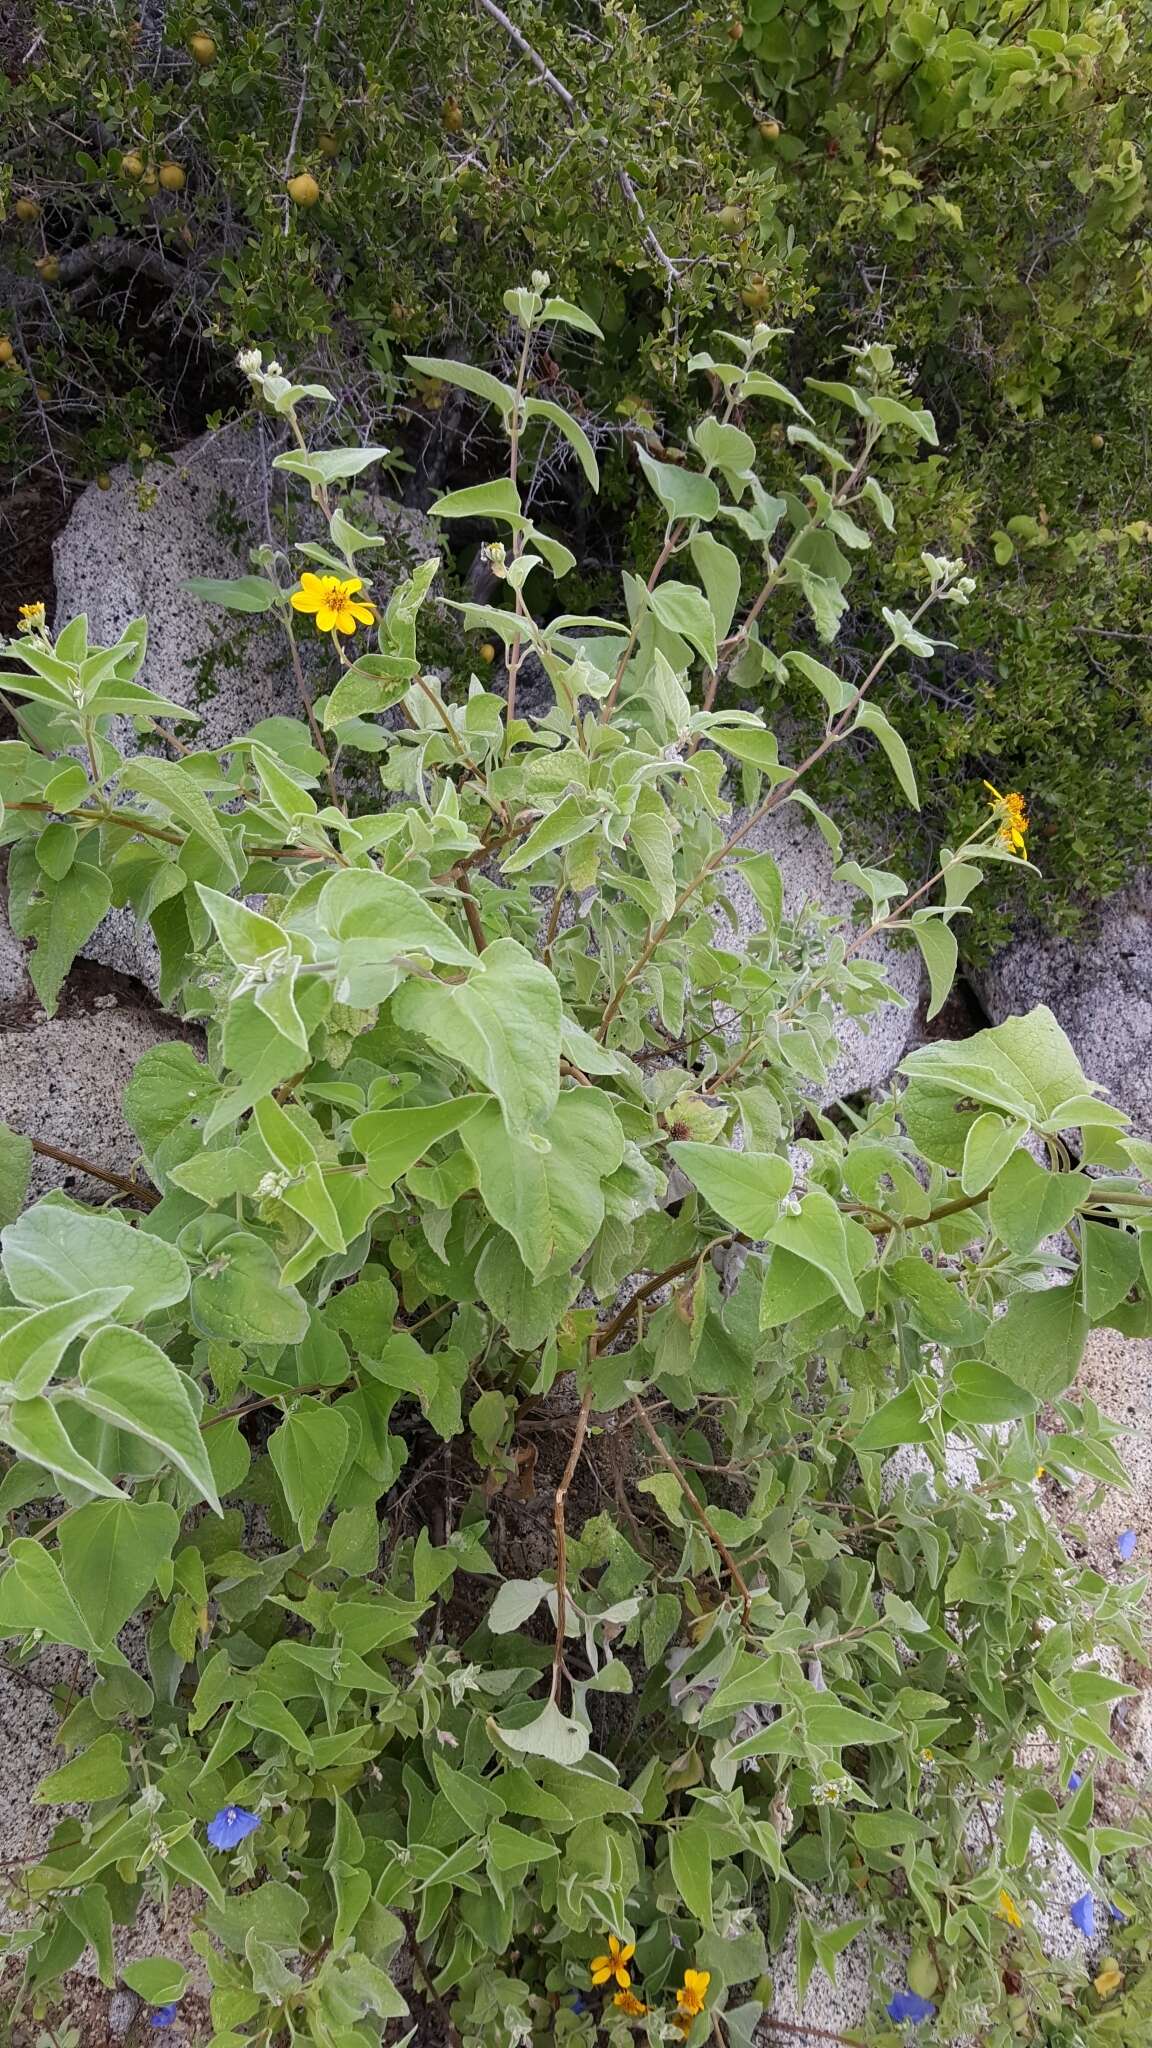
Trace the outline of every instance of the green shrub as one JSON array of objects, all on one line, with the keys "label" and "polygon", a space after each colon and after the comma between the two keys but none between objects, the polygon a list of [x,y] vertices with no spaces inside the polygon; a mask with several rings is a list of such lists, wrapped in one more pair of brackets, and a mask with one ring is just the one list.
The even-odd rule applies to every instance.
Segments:
[{"label": "green shrub", "polygon": [[[0,463],[20,478],[20,534],[27,535],[74,486],[185,438],[241,398],[229,351],[254,341],[322,376],[369,439],[402,390],[401,463],[441,421],[442,383],[403,383],[404,349],[466,348],[477,361],[503,349],[500,280],[542,260],[606,331],[603,351],[561,335],[545,376],[618,456],[596,553],[612,564],[636,549],[637,439],[682,440],[693,414],[686,360],[717,316],[764,315],[795,327],[786,375],[825,374],[840,343],[889,342],[939,421],[948,463],[904,481],[901,550],[860,598],[861,657],[873,658],[868,622],[898,594],[924,541],[980,570],[981,597],[960,622],[958,651],[910,675],[902,711],[933,834],[953,838],[973,823],[952,808],[956,785],[1029,777],[1049,883],[1022,900],[1065,929],[1141,860],[1151,822],[1144,602],[1148,532],[1149,278],[1143,136],[1149,80],[1146,10],[1134,4],[1033,0],[1008,12],[969,0],[963,10],[809,8],[802,14],[759,0],[731,20],[647,4],[598,14],[595,36],[566,0],[539,0],[499,19],[474,0],[432,0],[397,37],[390,10],[292,0],[285,8],[167,9],[162,42],[131,0],[96,10],[34,0],[0,87],[0,188],[13,360],[0,374]],[[886,844],[883,759],[847,748],[828,787],[869,828],[876,857],[919,869],[928,837],[913,830]],[[1021,898],[996,886],[976,903],[965,941],[977,953],[1004,937]],[[552,73],[551,85],[508,33],[507,19]],[[291,199],[289,179],[314,180],[316,204]]]},{"label": "green shrub", "polygon": [[[713,2038],[750,2048],[790,1925],[801,1991],[859,1933],[874,1956],[874,2043],[892,2043],[905,1997],[937,2010],[941,2034],[1100,2048],[1135,2036],[1149,2003],[1145,1812],[1097,1816],[1094,1763],[1114,1759],[1107,1649],[1139,1659],[1141,1578],[1078,1564],[1037,1494],[1038,1466],[1060,1487],[1125,1484],[1114,1425],[1070,1391],[1089,1327],[1150,1330],[1151,1152],[1094,1090],[1047,1010],[909,1057],[898,1092],[852,1117],[812,1108],[844,1015],[868,1016],[886,999],[882,973],[831,918],[783,916],[782,876],[755,831],[855,731],[874,736],[906,801],[917,785],[886,704],[891,681],[973,594],[962,563],[926,553],[870,669],[858,678],[768,640],[797,601],[828,636],[847,607],[850,564],[894,518],[871,458],[935,439],[880,348],[855,361],[843,445],[815,434],[804,403],[763,369],[769,329],[696,358],[720,409],[697,418],[685,464],[644,461],[663,532],[654,567],[624,574],[625,617],[532,609],[525,594],[576,566],[525,508],[518,480],[549,434],[597,481],[581,425],[528,379],[558,326],[596,339],[595,324],[538,276],[506,299],[520,338],[510,379],[422,358],[413,367],[474,392],[508,432],[505,474],[440,498],[436,518],[487,522],[489,563],[514,609],[462,602],[463,624],[504,644],[507,691],[423,667],[417,649],[438,563],[428,560],[372,619],[373,536],[348,520],[342,490],[381,450],[316,444],[303,425],[330,395],[244,358],[255,398],[295,430],[279,466],[309,484],[329,534],[201,596],[331,646],[330,690],[221,750],[123,755],[118,721],[159,738],[178,711],[141,685],[145,621],[102,650],[79,618],[53,640],[33,607],[7,657],[22,736],[0,747],[12,918],[49,1011],[74,952],[111,902],[132,907],[158,939],[166,1000],[207,1030],[206,1060],[181,1041],[142,1058],[124,1102],[148,1173],[140,1220],[52,1195],[19,1212],[33,1140],[5,1134],[0,1505],[7,1519],[0,1625],[22,1663],[57,1642],[87,1658],[95,1683],[68,1707],[43,1801],[80,1805],[21,1879],[23,2001],[42,2000],[89,1943],[111,1983],[117,1935],[147,1893],[196,1895],[216,2048],[287,2042],[370,2048],[422,2007],[432,2036],[476,2048]],[[944,1000],[968,903],[988,864],[1023,865],[1023,798],[1007,791],[913,893],[895,873],[844,863],[873,928],[910,931]],[[1037,1839],[1072,1856],[1087,1889],[1128,1917],[1115,1970],[1048,1962],[1035,1929]],[[715,706],[727,670],[748,688],[766,671],[825,706],[812,758],[787,765],[763,716]],[[782,411],[799,472],[786,495],[766,490],[736,414]],[[340,757],[369,738],[380,768],[379,809],[345,810]],[[154,2006],[180,2002],[185,1971],[158,1955],[124,1973]],[[735,870],[760,907],[761,930],[737,951],[725,897]]]}]

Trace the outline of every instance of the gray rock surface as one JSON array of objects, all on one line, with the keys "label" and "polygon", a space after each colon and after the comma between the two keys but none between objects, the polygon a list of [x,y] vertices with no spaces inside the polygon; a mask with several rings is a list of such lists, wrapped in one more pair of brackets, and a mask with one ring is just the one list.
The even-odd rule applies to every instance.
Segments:
[{"label": "gray rock surface", "polygon": [[[130,1174],[140,1148],[123,1115],[120,1099],[137,1061],[151,1046],[190,1034],[172,1019],[147,1006],[133,1006],[108,993],[98,993],[89,1010],[70,1000],[63,1014],[48,1020],[32,1001],[16,1020],[5,1024],[0,1010],[0,1119],[14,1130],[123,1175]],[[58,1187],[80,1200],[103,1202],[115,1191],[73,1165],[37,1155],[33,1163],[30,1194],[34,1198]]]},{"label": "gray rock surface", "polygon": [[[289,551],[289,542],[317,532],[317,515],[294,499],[288,531],[280,518],[285,478],[266,467],[272,451],[254,419],[197,438],[169,460],[149,462],[137,478],[125,464],[113,469],[107,491],[91,485],[79,498],[54,547],[57,627],[84,611],[95,643],[110,644],[134,615],[149,617],[149,646],[142,679],[149,687],[201,714],[198,737],[217,746],[268,715],[299,715],[299,700],[284,640],[264,616],[225,611],[189,594],[182,586],[190,577],[231,578],[251,573],[250,551],[269,542],[283,548],[293,574],[308,562]],[[371,557],[377,596],[385,595],[413,563],[434,552],[434,539],[423,515],[374,495],[364,523],[392,537],[395,545]]]},{"label": "gray rock surface", "polygon": [[1043,1002],[1054,1012],[1074,1046],[1089,1077],[1105,1086],[1112,1101],[1130,1114],[1139,1133],[1152,1139],[1152,870],[1144,870],[1129,888],[1105,902],[1088,927],[1071,939],[1058,939],[1034,926],[1025,926],[977,978],[977,989],[993,1024]]},{"label": "gray rock surface", "polygon": [[[841,1053],[819,1098],[822,1106],[846,1094],[883,1088],[906,1053],[918,1043],[922,970],[918,952],[898,948],[887,934],[879,933],[862,948],[860,958],[883,963],[897,999],[884,1004],[868,1018],[857,1019],[840,1012],[837,1019]],[[756,852],[768,852],[775,858],[782,875],[785,916],[795,918],[808,904],[819,914],[840,918],[848,929],[859,894],[834,876],[835,858],[807,812],[797,803],[784,803],[748,835],[744,846]],[[738,941],[763,928],[762,916],[747,882],[734,870],[725,874],[726,889],[736,911]]]},{"label": "gray rock surface", "polygon": [[[21,943],[12,933],[2,909],[0,909],[0,1017],[13,1006],[23,1006],[32,995],[31,984],[26,970],[24,949]],[[7,903],[6,862],[0,865],[0,903]]]},{"label": "gray rock surface", "polygon": [[[318,514],[294,496],[287,525],[284,520],[286,477],[267,468],[274,448],[264,424],[252,418],[198,438],[169,461],[148,463],[137,478],[125,464],[113,469],[108,490],[92,485],[78,499],[54,547],[57,629],[78,613],[87,613],[93,643],[111,644],[133,616],[146,615],[149,626],[148,652],[140,680],[158,693],[201,714],[197,738],[217,747],[271,715],[300,716],[300,698],[283,635],[265,616],[225,611],[190,594],[182,587],[191,576],[228,580],[251,572],[250,550],[273,541],[286,552],[281,578],[295,575],[307,559],[288,553],[288,542],[318,533]],[[393,545],[371,556],[376,597],[385,597],[414,564],[435,551],[435,539],[424,515],[372,494],[360,524],[391,536]],[[141,979],[155,991],[159,972],[151,938],[127,912],[112,912],[84,949],[85,955]],[[332,661],[305,621],[301,645],[314,695],[332,685]]]},{"label": "gray rock surface", "polygon": [[[7,1860],[14,1864],[42,1855],[59,1821],[68,1813],[81,1814],[84,1809],[36,1804],[33,1796],[42,1777],[68,1760],[54,1739],[60,1718],[52,1696],[55,1685],[85,1691],[91,1673],[84,1660],[68,1649],[50,1648],[19,1672],[0,1665],[0,1742],[3,1746],[4,1771],[0,1794],[0,1814]],[[186,1886],[175,1889],[167,1913],[157,1898],[145,1897],[132,1926],[114,1928],[116,1965],[151,1955],[166,1955],[186,1966],[197,1990],[206,1984],[204,1968],[187,1940],[196,1919],[200,1896]],[[20,1914],[11,1903],[0,1902],[0,1931],[19,1924]],[[96,1959],[90,1949],[80,1958],[78,1973],[96,1974]]]}]

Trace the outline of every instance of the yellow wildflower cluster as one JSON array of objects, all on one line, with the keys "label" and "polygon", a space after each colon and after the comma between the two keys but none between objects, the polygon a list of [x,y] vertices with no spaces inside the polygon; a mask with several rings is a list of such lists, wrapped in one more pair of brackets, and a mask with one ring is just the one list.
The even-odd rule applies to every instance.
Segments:
[{"label": "yellow wildflower cluster", "polygon": [[[632,1978],[629,1966],[635,1954],[635,1943],[623,1943],[614,1933],[607,1937],[607,1951],[593,1958],[589,1966],[592,1985],[598,1988],[612,1983],[617,1987],[612,1998],[612,2005],[628,2018],[637,2019],[646,2015],[650,2008],[632,1987]],[[671,2022],[687,2036],[696,2018],[704,2011],[710,1980],[710,1972],[688,1968],[684,1971],[682,1984],[676,1990],[676,2009]]]},{"label": "yellow wildflower cluster", "polygon": [[1006,849],[1025,859],[1027,854],[1026,836],[1029,824],[1024,796],[1016,792],[1000,793],[986,780],[984,786],[990,793],[992,814],[997,824],[997,840]]}]

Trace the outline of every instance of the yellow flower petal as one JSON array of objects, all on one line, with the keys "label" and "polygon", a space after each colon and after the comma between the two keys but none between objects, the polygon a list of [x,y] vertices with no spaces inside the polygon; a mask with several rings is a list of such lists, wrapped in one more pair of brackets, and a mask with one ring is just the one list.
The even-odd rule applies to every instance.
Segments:
[{"label": "yellow flower petal", "polygon": [[324,601],[324,593],[318,589],[314,591],[301,588],[292,593],[290,602],[293,608],[299,612],[307,614],[315,613]]}]

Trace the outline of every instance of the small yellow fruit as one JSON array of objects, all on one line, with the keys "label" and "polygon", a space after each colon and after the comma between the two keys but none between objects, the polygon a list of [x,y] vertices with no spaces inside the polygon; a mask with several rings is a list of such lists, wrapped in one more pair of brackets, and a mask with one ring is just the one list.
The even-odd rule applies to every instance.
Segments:
[{"label": "small yellow fruit", "polygon": [[732,234],[739,233],[744,224],[744,215],[741,208],[733,204],[727,204],[718,210],[715,217],[719,225]]},{"label": "small yellow fruit", "polygon": [[15,217],[22,222],[27,223],[35,221],[39,216],[40,208],[37,202],[29,197],[21,197],[15,202],[14,209]]},{"label": "small yellow fruit", "polygon": [[60,277],[60,261],[55,255],[46,255],[36,259],[36,267],[40,275],[41,281],[47,284],[55,283]]},{"label": "small yellow fruit", "polygon": [[199,66],[206,67],[214,62],[217,52],[216,44],[212,37],[205,32],[199,30],[190,37],[187,44],[188,51]]},{"label": "small yellow fruit", "polygon": [[111,487],[111,479],[107,472],[101,472],[95,479],[98,488],[103,491],[108,491]]},{"label": "small yellow fruit", "polygon": [[134,150],[122,155],[120,168],[123,175],[133,181],[138,180],[144,176],[145,165],[141,157]]},{"label": "small yellow fruit", "polygon": [[484,642],[479,649],[480,657],[485,663],[489,664],[493,663],[496,657],[496,649],[494,644],[490,642]]},{"label": "small yellow fruit", "polygon": [[154,195],[159,188],[159,178],[155,168],[148,168],[139,180],[140,190],[149,195]]},{"label": "small yellow fruit", "polygon": [[771,118],[759,121],[759,133],[764,140],[774,142],[779,138],[781,131],[779,122]]},{"label": "small yellow fruit", "polygon": [[742,302],[747,309],[756,313],[761,313],[766,310],[771,301],[771,296],[763,276],[755,276],[741,292]]},{"label": "small yellow fruit", "polygon": [[1099,432],[1092,433],[1090,446],[1094,449],[1098,451],[1104,448],[1105,442],[1103,434]]},{"label": "small yellow fruit", "polygon": [[51,388],[43,384],[37,384],[35,387],[36,398],[42,403],[48,402],[52,396]]},{"label": "small yellow fruit", "polygon": [[321,153],[325,158],[334,158],[338,153],[340,145],[338,137],[330,132],[323,132],[318,137],[318,146]]},{"label": "small yellow fruit", "polygon": [[182,191],[186,183],[186,175],[182,167],[177,163],[170,161],[163,164],[159,172],[159,183],[162,188],[173,193]]},{"label": "small yellow fruit", "polygon": [[309,173],[299,173],[288,180],[286,189],[293,202],[304,207],[310,207],[316,204],[320,196],[320,188],[315,178]]},{"label": "small yellow fruit", "polygon": [[464,115],[459,103],[455,98],[449,96],[442,101],[441,116],[443,126],[448,132],[457,133],[464,127]]},{"label": "small yellow fruit", "polygon": [[8,336],[0,336],[0,365],[6,365],[14,359],[14,348]]},{"label": "small yellow fruit", "polygon": [[741,21],[735,19],[729,22],[727,31],[729,38],[734,42],[738,42],[743,39],[744,29]]}]

